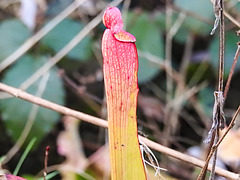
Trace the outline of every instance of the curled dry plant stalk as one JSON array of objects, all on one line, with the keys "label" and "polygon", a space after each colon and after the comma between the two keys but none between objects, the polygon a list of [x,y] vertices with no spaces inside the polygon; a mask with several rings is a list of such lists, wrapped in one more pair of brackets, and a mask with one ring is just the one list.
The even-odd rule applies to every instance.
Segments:
[{"label": "curled dry plant stalk", "polygon": [[[214,153],[217,149],[220,144],[227,134],[232,128],[234,125],[236,118],[239,113],[239,106],[229,126],[224,134],[220,140],[216,141],[216,143],[214,144],[210,144],[211,148],[210,149],[207,157],[205,162],[205,166],[202,169],[199,175],[198,180],[203,179],[205,172],[206,174],[207,167],[211,158],[214,154]],[[226,83],[224,91],[223,96],[224,99],[221,100],[225,100],[227,96],[231,81],[234,71],[236,64],[240,54],[240,44],[238,43],[237,49],[235,54],[233,63]],[[224,106],[224,102],[222,102],[223,104]]]},{"label": "curled dry plant stalk", "polygon": [[[218,82],[218,86],[217,91],[214,92],[215,102],[214,102],[212,119],[213,121],[212,126],[205,141],[206,143],[210,143],[210,147],[212,147],[216,145],[216,144],[219,140],[219,130],[224,128],[225,126],[225,119],[223,109],[224,102],[223,93],[223,88],[224,66],[224,42],[225,40],[224,35],[225,31],[224,26],[224,14],[223,16],[224,5],[223,0],[214,0],[213,2],[213,6],[215,18],[215,20],[213,28],[210,34],[213,35],[218,26],[220,21],[220,34],[219,38],[220,42],[219,47],[219,69]],[[209,179],[213,180],[215,175],[215,169],[217,158],[217,147],[213,153],[213,164],[211,172],[210,177]],[[207,168],[203,168],[200,173],[197,180],[201,180],[205,179],[206,173]],[[209,161],[208,163],[206,160],[206,166],[208,166]],[[210,153],[209,151],[208,156]]]},{"label": "curled dry plant stalk", "polygon": [[202,170],[207,170],[210,159],[211,161],[211,157],[212,157],[219,146],[228,133],[233,127],[237,118],[238,115],[240,111],[240,106],[239,106],[234,115],[227,129],[221,138],[214,144],[212,146],[205,162],[205,163],[204,167],[203,167],[201,172],[198,178],[198,180],[203,179],[204,179],[204,176],[203,176],[205,172]]},{"label": "curled dry plant stalk", "polygon": [[[157,159],[153,153],[145,143],[139,138],[139,141],[141,153],[143,161],[146,171],[147,173],[147,166],[145,165],[149,165],[149,166],[154,168],[156,172],[155,171],[155,176],[161,179],[165,180],[165,179],[160,173],[161,170],[167,171],[167,169],[163,168],[160,167]],[[144,154],[146,154],[147,158],[150,162],[149,162],[144,158]]]},{"label": "curled dry plant stalk", "polygon": [[[208,165],[211,158],[213,157],[213,164],[209,180],[213,180],[215,176],[215,172],[217,157],[217,153],[218,147],[227,134],[234,125],[234,123],[238,114],[240,110],[239,106],[227,130],[224,134],[220,140],[219,137],[219,130],[224,128],[226,125],[225,118],[223,110],[223,108],[227,95],[230,85],[230,84],[234,71],[240,52],[240,47],[239,42],[230,72],[228,78],[225,88],[223,93],[223,87],[224,65],[224,46],[225,40],[224,33],[225,35],[224,22],[224,14],[228,14],[224,11],[224,5],[223,0],[216,0],[213,2],[214,12],[216,18],[213,29],[212,30],[210,34],[213,35],[218,26],[218,25],[220,21],[220,33],[219,40],[220,38],[219,57],[219,73],[218,86],[218,90],[214,92],[215,102],[214,101],[213,114],[213,123],[211,128],[208,134],[207,140],[204,142],[210,143],[210,149],[207,156],[204,167],[202,169],[198,177],[198,180],[206,179],[205,178],[205,177]],[[236,22],[232,20],[233,23]]]}]

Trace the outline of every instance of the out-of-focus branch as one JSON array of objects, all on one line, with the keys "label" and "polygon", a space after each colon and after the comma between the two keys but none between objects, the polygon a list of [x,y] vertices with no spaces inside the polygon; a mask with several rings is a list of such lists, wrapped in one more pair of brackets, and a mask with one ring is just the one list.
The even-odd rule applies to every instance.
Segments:
[{"label": "out-of-focus branch", "polygon": [[234,60],[229,74],[226,85],[225,86],[224,93],[223,97],[224,95],[224,99],[226,99],[228,91],[229,91],[230,85],[232,78],[235,68],[236,64],[240,54],[240,43],[239,41],[238,45],[234,58]]},{"label": "out-of-focus branch", "polygon": [[45,26],[41,29],[34,35],[30,38],[21,46],[9,56],[5,59],[3,61],[0,65],[0,72],[4,70],[6,68],[13,63],[26,52],[33,46],[44,36],[50,31],[65,18],[81,5],[85,0],[79,0],[75,1],[71,4],[63,11]]},{"label": "out-of-focus branch", "polygon": [[[82,40],[83,40],[86,35],[101,22],[102,18],[102,13],[103,15],[104,9],[102,12],[98,14],[95,18],[86,25],[73,39],[64,47],[53,57],[46,63],[40,68],[31,76],[24,82],[21,84],[20,88],[24,90],[28,88],[31,85],[45,73],[50,69],[57,63],[68,53]],[[122,2],[122,0],[115,0],[110,3],[109,6],[115,6]]]},{"label": "out-of-focus branch", "polygon": [[[108,127],[108,125],[107,121],[84,113],[62,106],[46,100],[35,96],[25,92],[21,90],[7,85],[2,83],[0,83],[0,90],[10,94],[16,97],[33,103],[66,115],[68,115],[95,125],[106,128]],[[148,147],[167,155],[182,161],[198,167],[203,167],[205,163],[204,161],[198,159],[169,148],[154,142],[146,138],[140,136],[141,141],[143,141]],[[216,168],[216,173],[221,176],[225,177],[229,179],[237,180],[239,179],[239,175],[235,173],[219,168]],[[210,170],[212,165],[208,165],[208,170]]]},{"label": "out-of-focus branch", "polygon": [[230,20],[231,22],[237,26],[238,26],[239,29],[240,27],[240,23],[226,11],[224,10],[223,12],[226,18]]}]

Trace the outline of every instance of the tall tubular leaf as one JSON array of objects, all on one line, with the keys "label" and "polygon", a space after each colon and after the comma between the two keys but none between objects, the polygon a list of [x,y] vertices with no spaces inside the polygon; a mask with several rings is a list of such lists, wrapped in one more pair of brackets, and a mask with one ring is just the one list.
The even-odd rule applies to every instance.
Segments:
[{"label": "tall tubular leaf", "polygon": [[122,30],[123,24],[120,11],[115,7],[109,7],[105,12],[103,16],[103,22],[107,29],[104,31],[102,42],[102,51],[104,62],[103,61],[104,77],[107,100],[109,134],[110,155],[111,161],[111,173],[112,179],[130,180],[135,179],[139,180],[146,179],[146,175],[141,155],[138,138],[137,130],[136,111],[138,90],[139,92],[137,74],[138,68],[138,60],[137,51],[135,43],[136,40],[134,36],[127,32]]}]

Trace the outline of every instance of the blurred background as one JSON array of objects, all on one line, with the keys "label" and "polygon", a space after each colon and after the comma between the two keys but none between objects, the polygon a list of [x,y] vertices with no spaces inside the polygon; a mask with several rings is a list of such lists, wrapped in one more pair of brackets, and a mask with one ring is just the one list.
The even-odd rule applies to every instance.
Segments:
[{"label": "blurred background", "polygon": [[[139,89],[137,118],[138,116],[138,128],[141,134],[158,143],[202,159],[206,156],[207,145],[203,143],[211,126],[212,109],[214,101],[213,93],[218,81],[219,33],[218,28],[214,35],[210,35],[215,19],[213,6],[210,0],[146,0],[126,0],[122,1],[90,0],[0,0],[0,76],[1,82],[24,90],[32,94],[64,106],[98,117],[106,119],[107,115],[102,68],[101,38],[105,28],[101,21],[101,13],[111,3],[115,3],[122,13],[125,30],[136,36],[139,59]],[[105,129],[58,113],[9,96],[0,91],[0,173],[15,173],[28,179],[38,179],[43,175],[45,148],[50,145],[48,160],[48,169],[52,179],[110,179],[110,170],[106,131]],[[237,49],[238,35],[240,24],[240,0],[225,0],[225,72],[224,81],[226,82]],[[218,165],[228,170],[239,172],[240,156],[239,148],[240,142],[239,118],[234,128],[220,147],[218,155],[219,159]],[[166,168],[167,172],[161,173],[165,179],[196,179],[200,169],[181,162],[154,151],[161,167]],[[228,124],[240,102],[240,64],[237,63],[224,109]],[[27,148],[30,149],[18,171],[16,167]],[[154,170],[150,168],[149,173],[152,179],[157,179],[154,175]],[[38,71],[39,79],[33,76]]]}]

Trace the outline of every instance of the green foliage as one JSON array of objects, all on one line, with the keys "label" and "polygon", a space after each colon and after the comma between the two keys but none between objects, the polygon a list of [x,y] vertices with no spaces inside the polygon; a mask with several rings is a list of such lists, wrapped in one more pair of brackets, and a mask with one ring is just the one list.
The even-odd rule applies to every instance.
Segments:
[{"label": "green foliage", "polygon": [[35,136],[29,143],[20,159],[14,171],[13,175],[17,175],[24,161],[32,148],[37,139]]},{"label": "green foliage", "polygon": [[[190,0],[177,0],[173,2],[176,6],[192,14],[192,16],[188,15],[185,16],[183,23],[178,30],[174,37],[175,40],[181,43],[185,43],[188,35],[190,33],[192,33],[196,35],[205,36],[210,34],[212,27],[212,25],[206,23],[196,17],[200,17],[210,22],[214,20],[214,16],[212,3],[208,0],[201,0],[203,1],[194,0],[188,1]],[[164,31],[166,30],[166,16],[165,12],[163,13],[159,13],[159,12],[155,14],[155,20],[159,27]],[[172,15],[172,24],[176,23],[177,22],[180,15],[180,13],[173,10]]]},{"label": "green foliage", "polygon": [[[50,180],[55,177],[55,176],[59,174],[59,172],[58,171],[54,171],[52,172],[47,174],[46,179],[46,180]],[[44,178],[36,178],[35,176],[29,175],[24,175],[23,177],[27,179],[28,180],[44,180]]]},{"label": "green foliage", "polygon": [[[237,37],[236,33],[232,32],[227,32],[225,38],[225,76],[226,79],[230,71],[233,61],[237,47],[237,44],[235,44],[239,41],[239,37]],[[211,61],[210,61],[216,73],[218,72],[219,51],[219,37],[217,36],[216,35],[212,41],[211,41],[209,50],[210,52],[210,57]],[[240,69],[240,67],[238,64],[236,67],[236,71]]]},{"label": "green foliage", "polygon": [[[193,13],[196,17],[198,16],[203,18],[207,20],[214,20],[214,16],[212,3],[208,0],[200,0],[202,1],[196,0],[190,0],[192,1],[186,0],[175,0],[174,3],[177,6],[186,11]],[[212,27],[210,26],[212,25],[207,24],[200,20],[193,17],[187,16],[185,20],[184,19],[183,28],[187,31],[189,31],[199,35],[206,35],[210,33]]]},{"label": "green foliage", "polygon": [[198,98],[200,103],[202,106],[204,110],[204,112],[209,116],[207,117],[212,117],[212,111],[214,100],[214,90],[212,88],[208,87],[205,88],[201,90],[200,90]]},{"label": "green foliage", "polygon": [[153,14],[155,15],[152,15],[154,22],[161,30],[162,31],[164,32],[166,29],[166,22],[165,24],[166,16],[165,11],[163,12],[158,12],[158,11]]},{"label": "green foliage", "polygon": [[[9,133],[16,142],[22,132],[25,125],[29,117],[30,112],[32,108],[33,104],[16,98],[8,98],[0,101],[0,109],[2,113],[2,117]],[[47,62],[47,58],[40,56],[35,57],[27,55],[23,57],[10,69],[6,73],[2,82],[15,87],[19,87],[22,82],[23,82],[45,63]],[[28,140],[32,139],[32,137],[37,137],[37,142],[39,142],[52,128],[59,118],[59,114],[51,110],[39,107],[33,126],[30,132]],[[56,69],[51,69],[49,79],[48,79],[46,88],[42,96],[44,98],[59,104],[64,104],[64,92],[62,82],[57,73]],[[27,93],[28,92],[34,95],[37,91],[39,87],[40,80],[37,80],[32,86],[27,89]]]},{"label": "green foliage", "polygon": [[0,160],[1,165],[4,160],[5,160],[6,156],[2,156],[1,155]]},{"label": "green foliage", "polygon": [[191,86],[201,83],[201,82],[215,80],[213,79],[217,76],[215,75],[213,75],[212,69],[210,67],[212,66],[208,63],[210,62],[201,62],[200,64],[198,63],[190,63],[188,66],[187,72],[186,83]]},{"label": "green foliage", "polygon": [[[188,29],[182,25],[180,27],[174,36],[174,39],[179,42],[184,43],[186,41],[187,37],[191,30],[189,29]],[[166,31],[166,16],[165,12],[163,13],[158,13],[160,12],[156,13],[154,19],[159,28],[161,28],[161,29],[163,32]],[[172,20],[173,24],[176,22],[180,14],[176,12],[173,12],[172,15]]]},{"label": "green foliage", "polygon": [[47,15],[55,16],[59,14],[75,0],[51,0],[48,6],[47,13]]},{"label": "green foliage", "polygon": [[[204,81],[208,83],[208,87],[200,90],[196,96],[199,103],[208,117],[212,117],[212,111],[214,100],[213,92],[216,84],[215,80],[218,75],[219,43],[219,30],[218,28],[214,36],[210,36],[210,32],[213,26],[214,20],[213,5],[210,0],[176,0],[172,3],[180,9],[172,12],[172,25],[178,20],[180,13],[188,13],[176,34],[175,34],[173,43],[172,60],[173,67],[177,72],[181,66],[182,52],[183,48],[178,46],[184,45],[189,34],[193,35],[193,46],[190,59],[194,61],[189,61],[185,82],[190,88]],[[74,38],[83,28],[84,24],[78,20],[67,18],[58,25],[42,39],[30,50],[31,55],[26,55],[19,59],[12,67],[5,70],[1,77],[2,82],[17,88],[48,60],[45,54],[51,53],[55,54]],[[164,6],[162,6],[162,11],[155,9],[154,13],[150,12],[138,11],[138,14],[130,10],[126,19],[127,31],[134,35],[137,40],[136,44],[138,49],[144,53],[155,55],[160,59],[164,59],[164,41],[162,37],[162,32],[166,34],[166,16]],[[96,42],[100,43],[100,39],[103,29],[103,25],[96,27],[95,32],[100,33],[92,37],[86,36],[57,66],[62,68],[71,80],[80,84],[77,78],[86,78],[88,83],[88,77],[92,77],[96,68],[100,68],[97,63],[93,65],[89,63],[80,63],[87,61],[92,58],[92,44]],[[15,141],[19,138],[28,120],[34,104],[15,98],[1,99],[0,104],[1,118],[8,134]],[[20,21],[16,19],[10,19],[0,22],[0,62],[10,55],[28,39],[31,35],[30,30]],[[75,107],[83,112],[87,105],[76,100],[78,96],[69,91],[65,94],[62,81],[58,75],[55,67],[50,70],[50,75],[42,97],[50,101],[63,105],[66,96],[70,107]],[[60,118],[59,113],[40,107],[39,106],[32,128],[25,144],[26,146],[34,136],[38,139],[33,148],[35,148],[46,134],[51,131]],[[145,58],[139,57],[139,83],[142,84],[152,80],[161,70],[159,66]],[[233,29],[226,34],[225,67],[225,79],[229,72],[237,46],[239,39]],[[52,0],[48,2],[47,15],[54,16],[63,11],[74,0]],[[225,10],[235,18],[239,15],[240,7],[239,0],[227,0],[225,3]],[[152,90],[156,94],[158,86],[165,91],[166,81],[164,76],[158,76],[159,79],[155,78],[154,82],[157,86]],[[35,95],[38,90],[42,79],[41,78],[25,91]],[[92,93],[91,89],[100,87],[101,82],[94,82],[89,78],[90,83],[86,85],[86,92]],[[81,175],[76,175],[76,179],[90,179],[91,176],[97,176],[94,171],[90,170],[90,175],[84,173]],[[233,25],[229,20],[225,19],[226,27],[235,29]],[[57,171],[49,173],[47,179],[50,179],[60,173]],[[92,132],[87,128],[87,135],[82,132],[84,138],[89,136],[90,133],[96,134],[95,130]],[[210,61],[202,62],[201,58],[205,60],[208,51],[210,55]],[[44,178],[39,178],[29,175],[24,178],[39,180]],[[102,98],[99,92],[94,91],[93,97]],[[4,160],[6,156],[0,156],[0,165]],[[151,91],[147,94],[143,90],[143,95],[148,95],[154,96]],[[100,49],[95,49],[98,54],[101,61]],[[36,164],[37,167],[43,167],[43,164]],[[202,50],[204,55],[197,56]],[[178,84],[174,81],[174,90]],[[236,65],[236,70],[239,70],[240,65]],[[43,18],[43,23],[46,24],[47,20]],[[87,102],[89,97],[82,98]],[[47,143],[54,141],[48,138]],[[157,107],[157,111],[161,110],[162,107]],[[97,109],[95,114],[100,114]],[[232,85],[233,91],[237,91]],[[193,59],[198,56],[197,61]],[[157,125],[162,126],[158,121]],[[177,95],[173,91],[173,96]],[[146,128],[146,131],[152,132]],[[196,141],[193,137],[191,140]],[[163,95],[159,92],[159,96]],[[60,131],[59,127],[56,131]],[[147,116],[143,115],[145,119]]]},{"label": "green foliage", "polygon": [[[74,37],[81,31],[84,26],[81,22],[76,21],[69,19],[65,19],[61,22],[41,40],[41,43],[46,46],[51,48],[56,52],[57,52],[63,48],[67,43],[71,41],[73,37]],[[68,57],[74,60],[86,61],[87,60],[91,57],[92,53],[91,48],[91,40],[89,36],[86,36],[80,43],[67,54],[67,58]]]},{"label": "green foliage", "polygon": [[184,44],[186,41],[189,34],[190,33],[192,32],[188,29],[182,26],[181,26],[177,32],[174,37],[174,41],[175,40],[179,42]]},{"label": "green foliage", "polygon": [[239,13],[240,9],[240,5],[239,0],[230,0],[226,1],[226,6],[224,7],[230,10],[238,11]]},{"label": "green foliage", "polygon": [[[127,27],[127,31],[128,31],[135,36],[137,40],[136,43],[137,48],[143,52],[144,53],[145,52],[150,53],[161,58],[163,57],[163,41],[161,35],[160,29],[156,24],[150,17],[151,16],[147,13],[143,13],[139,15],[132,12],[128,14]],[[160,72],[160,67],[146,59],[146,58],[139,57],[139,68],[138,77],[139,83],[143,83],[153,78],[156,74]]]},{"label": "green foliage", "polygon": [[26,39],[30,37],[30,32],[26,26],[23,23],[16,19],[11,19],[13,20],[9,20],[3,21],[0,25],[0,62],[10,55],[12,53],[25,42]]}]

